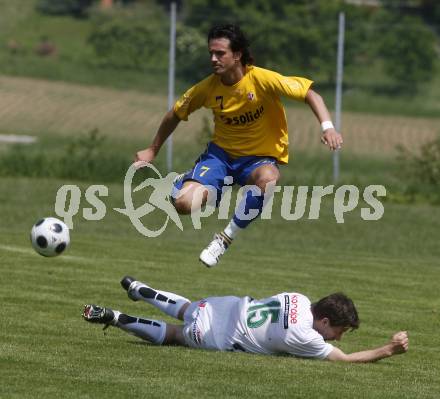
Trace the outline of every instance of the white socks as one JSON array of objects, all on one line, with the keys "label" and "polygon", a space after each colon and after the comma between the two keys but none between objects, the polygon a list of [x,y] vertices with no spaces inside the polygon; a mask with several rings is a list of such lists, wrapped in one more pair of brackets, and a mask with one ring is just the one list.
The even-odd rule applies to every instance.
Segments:
[{"label": "white socks", "polygon": [[140,338],[148,341],[155,344],[160,345],[164,342],[166,334],[166,323],[162,321],[141,318],[130,316],[120,312],[114,311],[117,322],[114,325],[119,328]]},{"label": "white socks", "polygon": [[154,306],[170,316],[177,318],[180,310],[182,306],[190,302],[188,299],[173,293],[168,292],[154,289],[145,284],[137,281],[135,287],[130,287],[131,295],[135,297],[136,299],[140,299]]},{"label": "white socks", "polygon": [[239,232],[243,229],[238,226],[234,221],[232,218],[231,220],[224,230],[223,233],[232,240],[236,237]]}]

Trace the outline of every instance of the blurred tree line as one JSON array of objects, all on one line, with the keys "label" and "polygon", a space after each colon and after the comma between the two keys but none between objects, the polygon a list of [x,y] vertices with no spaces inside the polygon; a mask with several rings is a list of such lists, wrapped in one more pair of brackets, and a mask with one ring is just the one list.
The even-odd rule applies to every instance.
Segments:
[{"label": "blurred tree line", "polygon": [[[213,24],[231,22],[239,24],[248,35],[257,65],[276,70],[282,73],[309,76],[325,84],[332,84],[335,77],[338,13],[343,10],[346,16],[345,67],[349,70],[358,67],[368,67],[372,60],[379,64],[398,90],[415,90],[434,77],[438,56],[438,31],[440,24],[440,2],[436,0],[418,0],[418,8],[410,7],[414,2],[382,0],[382,7],[360,7],[341,0],[222,0],[179,0],[176,50],[177,54],[177,72],[180,78],[188,82],[194,82],[209,74],[210,70],[206,44],[206,33]],[[80,18],[89,18],[93,23],[93,29],[88,39],[96,55],[96,63],[104,66],[149,71],[168,68],[169,1],[151,0],[109,0],[113,7],[102,7],[104,0],[38,0],[38,11],[48,14],[65,14]]]}]

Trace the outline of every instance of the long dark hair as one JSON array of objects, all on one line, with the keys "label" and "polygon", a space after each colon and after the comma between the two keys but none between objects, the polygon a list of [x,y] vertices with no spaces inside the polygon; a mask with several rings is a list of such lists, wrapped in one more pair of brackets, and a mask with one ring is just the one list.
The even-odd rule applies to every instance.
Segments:
[{"label": "long dark hair", "polygon": [[226,38],[230,40],[230,47],[233,52],[241,52],[242,55],[240,60],[243,66],[247,65],[251,65],[254,63],[254,59],[249,49],[250,43],[242,31],[239,26],[232,24],[221,25],[213,26],[210,30],[208,34],[208,44],[211,39]]}]

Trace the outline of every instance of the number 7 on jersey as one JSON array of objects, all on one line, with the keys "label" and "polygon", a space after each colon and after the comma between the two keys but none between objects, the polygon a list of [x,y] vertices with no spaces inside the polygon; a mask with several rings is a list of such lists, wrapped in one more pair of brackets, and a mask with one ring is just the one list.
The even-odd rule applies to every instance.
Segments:
[{"label": "number 7 on jersey", "polygon": [[202,170],[199,175],[201,177],[202,177],[207,173],[210,168],[205,166],[201,166],[201,170]]}]

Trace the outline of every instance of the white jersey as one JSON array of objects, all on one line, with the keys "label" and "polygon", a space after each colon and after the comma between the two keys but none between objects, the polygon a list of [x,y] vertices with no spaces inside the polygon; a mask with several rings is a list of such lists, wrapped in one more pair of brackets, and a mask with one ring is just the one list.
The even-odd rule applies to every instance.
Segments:
[{"label": "white jersey", "polygon": [[233,350],[264,354],[291,354],[296,356],[323,359],[327,357],[334,347],[325,342],[323,338],[313,327],[313,319],[310,300],[302,294],[296,293],[281,293],[268,298],[257,300],[247,297],[242,298],[234,297],[211,297],[192,304],[187,310],[184,317],[185,322],[184,335],[187,343],[191,346],[207,349],[226,350]]}]

